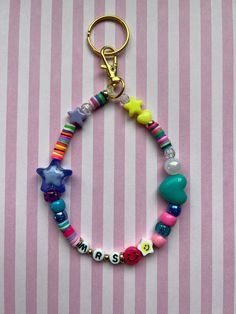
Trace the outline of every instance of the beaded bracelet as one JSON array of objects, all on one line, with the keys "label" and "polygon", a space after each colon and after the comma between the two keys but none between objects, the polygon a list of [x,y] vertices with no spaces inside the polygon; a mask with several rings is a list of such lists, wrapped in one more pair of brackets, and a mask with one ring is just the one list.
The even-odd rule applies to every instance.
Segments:
[{"label": "beaded bracelet", "polygon": [[[175,156],[175,151],[168,137],[158,122],[153,120],[151,111],[147,109],[142,109],[143,102],[127,95],[123,93],[125,85],[123,80],[116,75],[117,65],[116,52],[111,46],[106,46],[101,49],[100,53],[104,63],[101,67],[106,69],[109,77],[109,84],[106,90],[100,92],[91,98],[88,102],[81,105],[68,113],[69,122],[65,124],[55,145],[51,157],[51,162],[47,168],[38,168],[36,171],[42,179],[41,190],[44,194],[44,199],[48,203],[58,227],[68,241],[79,253],[90,255],[96,262],[105,261],[109,261],[113,264],[125,263],[129,265],[133,265],[138,263],[142,257],[154,252],[154,248],[160,248],[165,244],[173,226],[181,212],[181,205],[186,202],[187,196],[184,190],[187,183],[186,177],[179,173],[181,169],[181,165],[179,161]],[[115,251],[109,254],[105,253],[101,248],[92,249],[88,242],[81,238],[72,226],[69,220],[65,203],[61,196],[65,191],[65,184],[68,178],[72,175],[72,171],[68,169],[63,169],[60,165],[66,151],[75,131],[82,128],[83,124],[91,113],[97,109],[103,106],[110,101],[115,102],[119,102],[124,109],[128,111],[130,117],[137,117],[137,122],[145,126],[154,138],[162,151],[166,160],[164,164],[164,169],[168,175],[159,186],[159,192],[163,199],[167,201],[167,206],[166,211],[161,214],[157,222],[153,233],[150,239],[141,239],[137,245],[131,246],[120,252]],[[92,23],[88,31],[88,41],[91,48],[97,53],[90,40],[90,34],[93,26],[102,21],[107,20],[112,20],[117,22],[124,26],[127,32],[127,38],[122,50],[127,43],[129,38],[129,33],[128,28],[125,22],[119,18],[114,16],[105,16],[99,18]],[[110,65],[107,60],[108,55],[114,55],[114,64]],[[121,83],[121,91],[116,94],[114,90]]]}]

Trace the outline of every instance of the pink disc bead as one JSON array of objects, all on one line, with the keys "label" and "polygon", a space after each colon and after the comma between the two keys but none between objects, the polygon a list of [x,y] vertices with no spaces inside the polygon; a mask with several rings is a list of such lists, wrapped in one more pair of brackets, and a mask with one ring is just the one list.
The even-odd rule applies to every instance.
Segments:
[{"label": "pink disc bead", "polygon": [[75,231],[73,227],[71,226],[68,227],[68,228],[63,231],[63,233],[66,238],[70,237],[74,232],[75,234]]},{"label": "pink disc bead", "polygon": [[170,227],[174,226],[176,223],[177,219],[176,217],[172,215],[167,212],[163,212],[159,218],[159,220],[165,224],[166,225]]},{"label": "pink disc bead", "polygon": [[157,233],[153,233],[151,239],[154,245],[158,248],[162,247],[167,241],[166,239]]}]

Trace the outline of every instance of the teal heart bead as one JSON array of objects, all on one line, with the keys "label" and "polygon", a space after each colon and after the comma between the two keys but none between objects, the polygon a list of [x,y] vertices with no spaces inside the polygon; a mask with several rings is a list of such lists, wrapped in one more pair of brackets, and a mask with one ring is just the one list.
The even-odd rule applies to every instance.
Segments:
[{"label": "teal heart bead", "polygon": [[186,192],[184,190],[185,186],[186,188],[187,181],[186,177],[180,174],[175,174],[177,175],[171,175],[165,178],[163,182],[161,184],[159,188],[159,191],[161,195],[167,202],[178,205],[182,204],[186,202],[187,198]]}]

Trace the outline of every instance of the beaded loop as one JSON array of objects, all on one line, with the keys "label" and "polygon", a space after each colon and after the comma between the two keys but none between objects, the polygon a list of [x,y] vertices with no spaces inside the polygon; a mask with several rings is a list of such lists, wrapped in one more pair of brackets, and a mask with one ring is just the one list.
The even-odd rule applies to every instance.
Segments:
[{"label": "beaded loop", "polygon": [[145,256],[153,253],[153,246],[158,249],[162,247],[167,242],[167,238],[171,231],[171,228],[177,223],[177,218],[181,212],[181,205],[187,200],[187,196],[184,190],[187,182],[186,178],[180,174],[181,166],[179,160],[175,158],[175,152],[168,137],[158,122],[152,120],[152,114],[150,110],[142,109],[143,102],[127,95],[122,96],[114,102],[120,102],[124,109],[128,111],[130,117],[136,116],[137,122],[146,127],[153,137],[164,154],[165,161],[164,168],[168,176],[164,179],[159,188],[160,195],[167,201],[167,206],[166,211],[163,211],[157,222],[153,233],[150,239],[141,239],[137,246],[131,246],[120,252],[115,251],[109,254],[105,253],[101,248],[92,249],[88,242],[84,241],[77,233],[71,224],[66,211],[66,204],[60,197],[65,190],[65,182],[68,177],[72,175],[72,171],[64,169],[59,165],[62,160],[75,131],[81,128],[87,117],[95,110],[105,105],[109,99],[109,93],[106,91],[101,91],[79,107],[73,110],[68,112],[70,122],[65,124],[55,145],[51,157],[52,161],[47,168],[38,168],[37,173],[41,176],[42,180],[41,190],[44,192],[44,200],[49,203],[49,207],[53,215],[59,229],[70,244],[80,253],[90,255],[96,262],[107,261],[114,265],[125,263],[129,265],[135,265]]}]

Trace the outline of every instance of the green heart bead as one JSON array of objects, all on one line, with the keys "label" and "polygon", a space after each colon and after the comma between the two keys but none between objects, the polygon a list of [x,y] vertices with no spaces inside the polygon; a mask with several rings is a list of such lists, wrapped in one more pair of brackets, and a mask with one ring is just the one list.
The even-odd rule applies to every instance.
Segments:
[{"label": "green heart bead", "polygon": [[180,174],[175,174],[177,175],[171,175],[165,178],[165,179],[161,184],[159,188],[159,191],[161,195],[167,202],[178,205],[185,203],[187,199],[187,196],[184,190],[185,186],[186,188],[187,181],[186,177]]}]

